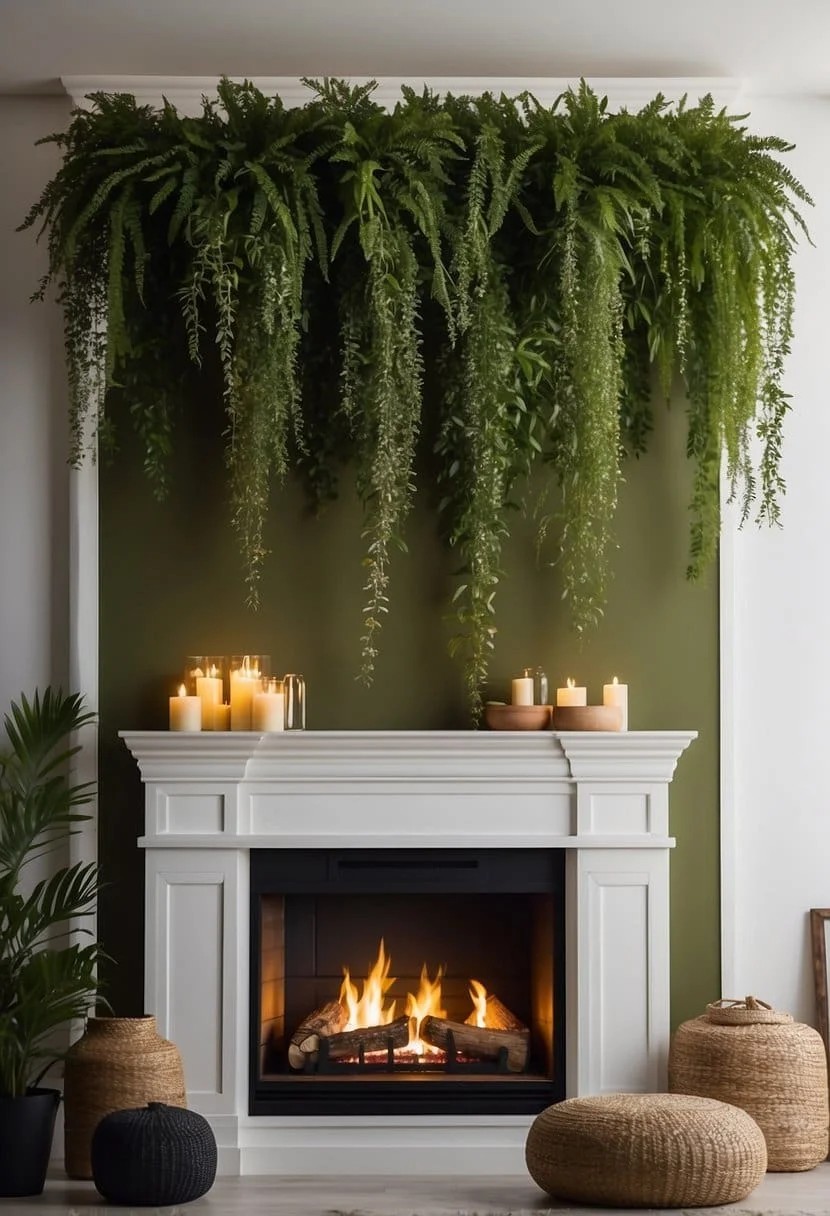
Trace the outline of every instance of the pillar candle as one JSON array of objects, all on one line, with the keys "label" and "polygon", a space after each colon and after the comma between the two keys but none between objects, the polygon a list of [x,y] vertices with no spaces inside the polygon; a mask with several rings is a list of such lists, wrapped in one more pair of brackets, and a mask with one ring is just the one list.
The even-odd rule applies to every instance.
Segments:
[{"label": "pillar candle", "polygon": [[619,683],[615,675],[611,684],[603,685],[603,706],[616,706],[620,708],[622,717],[621,729],[625,732],[628,728],[628,685]]},{"label": "pillar candle", "polygon": [[222,703],[217,703],[212,706],[213,712],[213,731],[229,731],[231,728],[231,705]]},{"label": "pillar candle", "polygon": [[283,692],[267,690],[254,693],[253,697],[252,716],[252,728],[257,731],[270,732],[283,731],[285,727],[285,702]]},{"label": "pillar candle", "polygon": [[202,699],[198,696],[187,696],[185,685],[181,685],[178,695],[169,698],[169,727],[171,731],[200,731],[202,723]]},{"label": "pillar candle", "polygon": [[236,731],[242,730],[247,731],[252,730],[252,710],[254,693],[261,688],[260,672],[243,668],[232,671],[230,675],[230,684],[231,730]]},{"label": "pillar candle", "polygon": [[574,680],[569,678],[566,682],[566,687],[558,688],[556,694],[556,706],[587,706],[587,691],[586,687],[576,687]]},{"label": "pillar candle", "polygon": [[512,680],[512,705],[532,706],[534,702],[534,698],[533,677],[520,677]]},{"label": "pillar candle", "polygon": [[205,676],[196,676],[196,691],[202,702],[202,729],[207,730],[217,729],[214,724],[214,714],[215,706],[223,702],[223,680],[215,674],[215,668],[212,674]]}]

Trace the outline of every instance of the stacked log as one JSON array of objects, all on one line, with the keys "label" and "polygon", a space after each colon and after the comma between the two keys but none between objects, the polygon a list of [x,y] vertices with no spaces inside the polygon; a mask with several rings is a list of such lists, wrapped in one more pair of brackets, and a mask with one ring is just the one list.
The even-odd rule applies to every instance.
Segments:
[{"label": "stacked log", "polygon": [[499,1029],[486,1027],[482,1028],[428,1015],[421,1023],[420,1036],[426,1042],[445,1051],[449,1055],[454,1050],[458,1056],[487,1061],[498,1061],[503,1050],[506,1050],[506,1066],[508,1071],[519,1073],[526,1068],[529,1052],[529,1030],[510,1015],[515,1027]]},{"label": "stacked log", "polygon": [[409,1040],[409,1018],[404,1015],[389,1023],[365,1028],[360,1028],[327,1036],[327,1049],[328,1057],[333,1060],[358,1057],[362,1047],[363,1053],[386,1051],[390,1043],[393,1048],[405,1047]]},{"label": "stacked log", "polygon": [[339,1000],[333,1000],[313,1012],[306,1017],[292,1036],[288,1048],[288,1059],[291,1067],[300,1070],[306,1069],[307,1063],[315,1063],[318,1057],[321,1036],[327,1037],[341,1031],[347,1020],[347,1011]]}]

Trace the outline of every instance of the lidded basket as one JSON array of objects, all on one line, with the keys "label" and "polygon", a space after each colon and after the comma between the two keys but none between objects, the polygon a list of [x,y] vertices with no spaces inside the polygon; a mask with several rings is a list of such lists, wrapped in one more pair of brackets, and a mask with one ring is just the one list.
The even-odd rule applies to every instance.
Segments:
[{"label": "lidded basket", "polygon": [[178,1048],[157,1033],[155,1016],[130,1018],[88,1018],[85,1035],[70,1048],[65,1061],[65,1168],[71,1178],[92,1179],[90,1148],[94,1129],[104,1117],[114,1111],[145,1106],[150,1102],[162,1102],[170,1106],[186,1107],[183,1067]]},{"label": "lidded basket", "polygon": [[681,1024],[673,1037],[669,1057],[669,1088],[671,1092],[709,1097],[738,1106],[750,1114],[762,1129],[767,1144],[768,1170],[778,1172],[811,1170],[828,1156],[828,1067],[825,1046],[818,1032],[750,995],[743,1001],[720,1001],[708,1004],[706,1014]]}]

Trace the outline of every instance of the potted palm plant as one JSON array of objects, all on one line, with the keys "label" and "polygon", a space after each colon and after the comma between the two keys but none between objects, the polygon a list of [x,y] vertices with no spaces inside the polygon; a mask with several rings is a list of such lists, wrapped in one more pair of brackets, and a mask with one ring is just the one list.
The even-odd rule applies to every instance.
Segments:
[{"label": "potted palm plant", "polygon": [[43,1188],[60,1092],[40,1085],[48,1069],[65,1054],[61,1032],[72,1019],[83,1018],[96,998],[98,961],[102,954],[96,941],[84,943],[82,935],[91,931],[78,926],[77,919],[93,914],[100,884],[96,863],[48,864],[48,876],[35,880],[31,863],[60,853],[78,822],[90,817],[79,810],[93,798],[93,783],[73,784],[68,766],[78,747],[71,744],[72,734],[92,719],[79,695],[49,689],[13,704],[3,721],[8,744],[0,753],[0,1196],[39,1194]]}]

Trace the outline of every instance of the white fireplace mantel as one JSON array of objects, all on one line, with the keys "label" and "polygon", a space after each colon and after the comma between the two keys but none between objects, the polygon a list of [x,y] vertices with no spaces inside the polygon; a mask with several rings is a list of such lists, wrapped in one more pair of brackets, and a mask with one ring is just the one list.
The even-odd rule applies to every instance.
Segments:
[{"label": "white fireplace mantel", "polygon": [[190,1105],[210,1118],[220,1144],[220,1169],[245,1173],[519,1173],[529,1116],[267,1117],[248,1115],[249,856],[254,848],[561,848],[567,850],[565,914],[567,1093],[575,1094],[662,1089],[669,1034],[669,834],[668,789],[679,756],[696,736],[694,731],[604,733],[330,732],[200,734],[128,731],[121,734],[137,761],[145,787],[146,927],[145,1006],[182,1050]]}]

